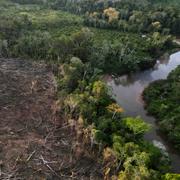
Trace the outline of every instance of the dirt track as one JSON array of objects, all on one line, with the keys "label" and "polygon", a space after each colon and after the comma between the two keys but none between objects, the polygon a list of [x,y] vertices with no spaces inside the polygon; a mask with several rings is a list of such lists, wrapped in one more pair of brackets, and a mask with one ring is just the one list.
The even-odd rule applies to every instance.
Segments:
[{"label": "dirt track", "polygon": [[55,122],[61,123],[61,119],[57,116],[56,103],[56,83],[52,72],[42,63],[33,63],[29,61],[10,59],[0,59],[0,179],[54,179],[90,179],[91,173],[94,179],[99,179],[98,171],[100,170],[97,164],[91,159],[87,157],[83,157],[77,161],[73,161],[72,151],[72,147],[74,135],[70,133],[68,129],[57,126]]}]

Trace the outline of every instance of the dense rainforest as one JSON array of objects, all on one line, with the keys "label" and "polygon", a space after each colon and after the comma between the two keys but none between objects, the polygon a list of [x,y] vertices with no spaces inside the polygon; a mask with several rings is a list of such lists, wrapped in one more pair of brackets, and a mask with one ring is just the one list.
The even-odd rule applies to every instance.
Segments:
[{"label": "dense rainforest", "polygon": [[[76,129],[89,138],[87,148],[96,147],[91,151],[100,152],[98,159],[103,164],[102,177],[99,179],[107,179],[130,180],[138,179],[143,180],[153,180],[161,179],[166,180],[175,179],[179,179],[180,175],[171,173],[170,162],[167,154],[152,144],[144,140],[143,135],[152,127],[139,117],[135,118],[122,116],[123,110],[109,94],[109,90],[102,79],[104,74],[109,74],[120,75],[137,71],[144,70],[153,66],[156,62],[156,58],[165,52],[177,49],[178,45],[174,43],[175,36],[180,35],[180,5],[178,1],[146,0],[118,0],[114,1],[106,0],[6,0],[0,0],[0,57],[5,58],[17,58],[30,60],[39,62],[44,61],[53,70],[57,83],[57,97],[60,110],[59,116],[63,117],[66,121],[73,120],[77,126]],[[159,124],[163,131],[167,132],[169,138],[179,149],[179,129],[179,68],[170,74],[167,80],[156,82],[151,85],[144,93],[148,111],[158,117]]]},{"label": "dense rainforest", "polygon": [[175,145],[179,150],[180,146],[180,124],[179,117],[180,113],[179,112],[180,108],[179,104],[180,100],[179,92],[180,84],[180,66],[170,73],[167,79],[168,80],[162,80],[156,81],[149,86],[144,92],[144,98],[147,103],[147,108],[148,112],[156,116],[159,124],[160,129],[165,133],[166,133],[168,137]]}]

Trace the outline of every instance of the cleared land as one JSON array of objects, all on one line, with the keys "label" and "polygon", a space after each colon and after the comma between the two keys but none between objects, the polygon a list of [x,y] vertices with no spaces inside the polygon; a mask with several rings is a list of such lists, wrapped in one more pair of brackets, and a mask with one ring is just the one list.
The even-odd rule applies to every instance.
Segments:
[{"label": "cleared land", "polygon": [[80,152],[75,131],[66,124],[63,124],[62,118],[58,118],[60,117],[57,107],[56,96],[56,82],[52,72],[42,63],[34,63],[29,61],[10,59],[0,59],[0,160],[0,169],[1,167],[0,179],[6,179],[10,178],[19,179],[72,179],[76,179],[77,175],[79,179],[85,179],[90,176],[94,179],[98,179],[100,175],[98,171],[101,171],[100,166],[93,161],[85,152]]}]

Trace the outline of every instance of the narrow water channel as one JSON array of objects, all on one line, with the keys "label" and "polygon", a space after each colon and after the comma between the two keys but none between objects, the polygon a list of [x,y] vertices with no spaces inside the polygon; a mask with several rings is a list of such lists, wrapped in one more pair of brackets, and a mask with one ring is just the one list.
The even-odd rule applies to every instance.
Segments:
[{"label": "narrow water channel", "polygon": [[180,65],[180,51],[178,52],[173,54],[169,57],[157,60],[156,64],[152,69],[130,75],[127,75],[116,78],[111,78],[110,76],[107,80],[108,86],[110,86],[112,90],[112,93],[115,99],[120,106],[124,108],[126,112],[125,113],[126,116],[131,116],[135,117],[138,116],[142,117],[145,121],[151,124],[152,124],[152,128],[150,132],[149,132],[145,135],[145,139],[152,142],[161,142],[161,144],[163,144],[167,151],[172,162],[172,171],[176,173],[180,173],[180,152],[175,151],[172,146],[167,142],[167,138],[161,134],[159,133],[157,124],[155,123],[155,119],[147,114],[146,110],[144,108],[144,103],[141,96],[144,89],[146,87],[152,82],[156,80],[162,79],[166,79],[169,73],[179,65]]}]

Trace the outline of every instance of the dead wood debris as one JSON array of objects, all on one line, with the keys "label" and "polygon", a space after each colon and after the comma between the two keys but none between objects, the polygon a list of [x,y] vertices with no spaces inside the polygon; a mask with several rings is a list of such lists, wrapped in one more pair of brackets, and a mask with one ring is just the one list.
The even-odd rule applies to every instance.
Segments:
[{"label": "dead wood debris", "polygon": [[[0,59],[0,180],[37,180],[41,179],[56,180],[67,180],[72,179],[85,180],[94,179],[92,180],[102,179],[101,170],[101,165],[96,162],[89,156],[84,153],[80,157],[76,157],[76,149],[77,145],[76,138],[76,134],[70,130],[70,125],[62,122],[66,122],[62,118],[57,116],[56,101],[56,92],[57,86],[52,72],[48,69],[44,63],[36,63],[28,61],[15,59]],[[53,123],[58,121],[58,125]]]}]

